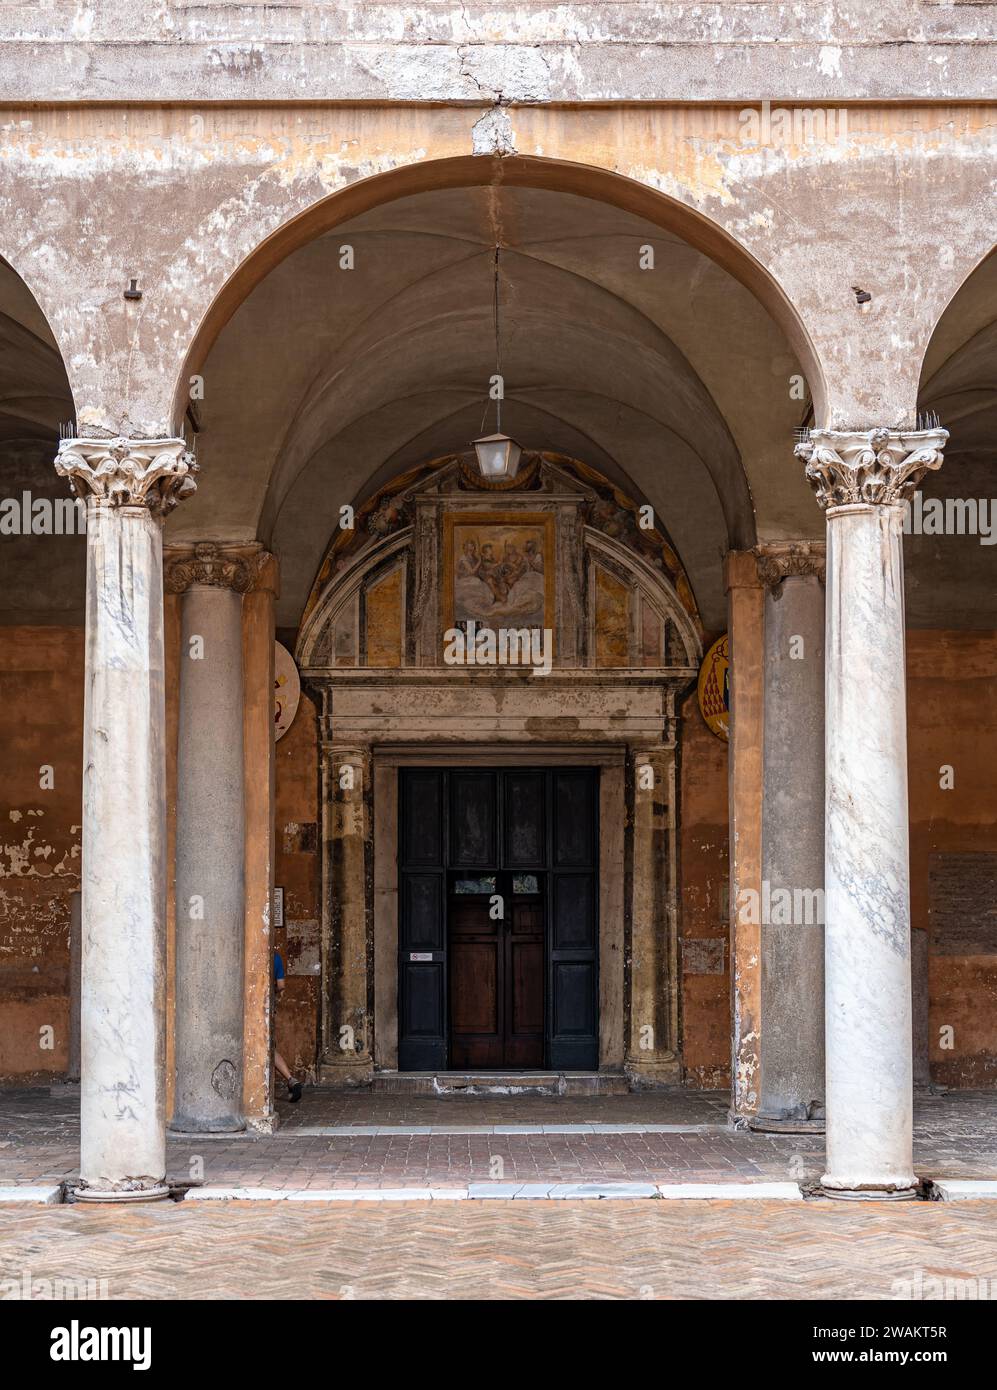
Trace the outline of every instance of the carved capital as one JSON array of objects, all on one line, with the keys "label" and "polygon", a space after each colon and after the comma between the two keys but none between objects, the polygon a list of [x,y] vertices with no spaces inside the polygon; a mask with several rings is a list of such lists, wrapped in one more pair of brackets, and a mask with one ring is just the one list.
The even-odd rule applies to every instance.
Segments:
[{"label": "carved capital", "polygon": [[816,575],[822,584],[826,582],[826,545],[822,542],[768,542],[757,545],[754,550],[759,576],[763,584],[774,594],[778,593],[781,582],[788,577],[802,577]]},{"label": "carved capital", "polygon": [[144,506],[160,519],[197,488],[194,476],[198,470],[195,459],[182,439],[147,440],[118,437],[109,439],[72,438],[61,440],[55,463],[56,473],[69,479],[73,494],[84,501],[92,497],[113,507]]},{"label": "carved capital", "polygon": [[819,503],[825,510],[840,506],[902,504],[909,500],[926,473],[941,468],[948,432],[940,428],[908,432],[880,428],[867,431],[814,430],[795,447],[795,455],[805,461],[807,478],[814,489]]},{"label": "carved capital", "polygon": [[270,571],[273,557],[257,546],[227,546],[206,540],[187,547],[170,547],[164,555],[164,586],[169,593],[182,593],[194,586],[202,586],[230,588],[239,593],[245,593],[258,586]]}]

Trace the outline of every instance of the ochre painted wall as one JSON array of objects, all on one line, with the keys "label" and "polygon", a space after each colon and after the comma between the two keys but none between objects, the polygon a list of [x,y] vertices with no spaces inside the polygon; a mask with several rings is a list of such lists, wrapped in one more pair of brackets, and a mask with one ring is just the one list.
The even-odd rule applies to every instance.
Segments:
[{"label": "ochre painted wall", "polygon": [[[68,1003],[70,895],[80,887],[81,780],[84,636],[83,629],[42,626],[0,629],[0,974],[0,1079],[39,1082],[65,1072],[68,1059]],[[41,788],[44,766],[52,769],[50,790]]]},{"label": "ochre painted wall", "polygon": [[[910,789],[912,926],[932,932],[929,910],[929,856],[944,853],[997,853],[997,633],[916,630],[908,632],[908,732]],[[997,954],[961,955],[941,954],[929,935],[929,1046],[933,1081],[956,1087],[997,1086]],[[954,785],[948,790],[940,786],[944,765],[953,769]],[[944,1028],[955,1030],[951,1049],[942,1046]],[[977,910],[997,913],[997,901],[977,903]]]},{"label": "ochre painted wall", "polygon": [[[64,1072],[67,1057],[69,895],[79,887],[83,661],[83,629],[47,627],[4,628],[0,637],[0,981],[0,1080],[28,1085]],[[918,631],[908,633],[912,919],[913,927],[928,930],[929,855],[940,853],[997,852],[997,633]],[[727,748],[705,728],[692,695],[683,707],[680,801],[680,871],[683,1057],[689,1086],[723,1087],[729,1083],[730,1011],[727,939]],[[316,724],[314,707],[304,695],[295,722],[277,746],[276,882],[285,889],[285,928],[275,934],[291,973],[277,1015],[277,1045],[293,1067],[304,1071],[316,1061],[320,978],[308,963],[316,960],[320,911]],[[997,1085],[997,955],[955,956],[932,952],[929,970],[932,1078],[953,1087]],[[54,787],[43,791],[38,784],[42,765],[54,767]],[[939,768],[954,767],[954,789],[939,788]],[[54,1049],[40,1047],[44,1027],[54,1029]],[[953,1049],[940,1046],[945,1027],[954,1029]]]}]

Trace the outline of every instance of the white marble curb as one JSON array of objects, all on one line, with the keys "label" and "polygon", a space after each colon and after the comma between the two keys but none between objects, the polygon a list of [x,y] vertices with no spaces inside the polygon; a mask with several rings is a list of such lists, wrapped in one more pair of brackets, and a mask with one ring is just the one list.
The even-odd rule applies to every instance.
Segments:
[{"label": "white marble curb", "polygon": [[[442,1125],[425,1126],[413,1125],[337,1125],[286,1127],[281,1132],[281,1138],[306,1137],[371,1137],[460,1135],[599,1135],[655,1133],[675,1134],[719,1133],[736,1137],[737,1133],[723,1124],[701,1124],[697,1125],[593,1122],[588,1123],[546,1124]],[[241,1136],[221,1136],[228,1138]]]},{"label": "white marble curb", "polygon": [[0,1186],[0,1205],[11,1204],[61,1204],[63,1200],[62,1186],[33,1185],[23,1184],[21,1185]]},{"label": "white marble curb", "polygon": [[617,1182],[562,1183],[486,1181],[459,1187],[428,1188],[424,1187],[336,1189],[277,1189],[261,1187],[204,1186],[187,1189],[185,1201],[242,1201],[351,1202],[489,1200],[627,1200],[654,1198],[702,1200],[804,1200],[797,1184],[769,1182],[660,1184]]},{"label": "white marble curb", "polygon": [[667,1183],[658,1185],[658,1191],[662,1198],[670,1199],[719,1200],[774,1200],[803,1201],[803,1195],[798,1185],[790,1182],[721,1182],[710,1183]]},{"label": "white marble curb", "polygon": [[945,1201],[968,1200],[997,1200],[997,1180],[977,1179],[945,1179],[931,1182],[931,1195],[934,1200]]}]

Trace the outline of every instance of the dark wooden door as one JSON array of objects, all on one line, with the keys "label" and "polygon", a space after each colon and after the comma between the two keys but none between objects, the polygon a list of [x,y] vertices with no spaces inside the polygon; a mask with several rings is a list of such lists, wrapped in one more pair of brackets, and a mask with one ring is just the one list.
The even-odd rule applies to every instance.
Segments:
[{"label": "dark wooden door", "polygon": [[399,1065],[402,1070],[563,1068],[592,1069],[598,1065],[597,1008],[597,774],[591,769],[404,769],[400,772]]},{"label": "dark wooden door", "polygon": [[538,877],[498,873],[474,879],[454,875],[448,906],[448,945],[450,980],[450,1065],[458,1069],[498,1068],[529,1069],[544,1066],[545,904]]}]

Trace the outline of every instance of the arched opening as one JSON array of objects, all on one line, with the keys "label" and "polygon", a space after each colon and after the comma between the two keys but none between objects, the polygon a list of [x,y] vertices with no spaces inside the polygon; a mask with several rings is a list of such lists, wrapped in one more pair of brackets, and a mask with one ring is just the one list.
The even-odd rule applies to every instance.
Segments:
[{"label": "arched opening", "polygon": [[[600,823],[610,835],[623,823],[642,766],[661,794],[629,806],[643,850],[639,874],[622,840],[588,869],[599,877],[600,926],[620,933],[601,955],[586,1066],[639,1070],[663,1080],[723,1086],[729,1075],[729,961],[726,947],[727,813],[726,747],[700,719],[693,686],[698,656],[727,626],[722,556],[751,547],[760,534],[804,538],[818,533],[821,520],[788,445],[822,387],[812,353],[775,284],[723,232],[675,201],[605,172],[540,160],[474,159],[402,170],[339,193],[283,229],[248,260],[206,314],[178,385],[177,414],[197,429],[198,491],[166,524],[170,544],[260,542],[280,560],[276,637],[305,670],[301,714],[277,750],[277,872],[295,939],[284,1045],[304,1067],[314,1065],[316,1028],[324,1067],[350,1081],[399,1062],[399,953],[379,943],[388,896],[398,897],[398,843],[388,850],[384,817],[399,831],[402,773],[423,766],[450,786],[455,757],[501,779],[509,767],[598,772]],[[465,452],[473,438],[494,428],[487,388],[496,368],[493,311],[495,254],[498,247],[504,428],[533,456],[566,458],[596,481],[565,488],[560,508],[589,490],[637,519],[577,552],[577,567],[596,576],[591,596],[561,548],[555,601],[579,610],[560,675],[530,685],[530,702],[551,691],[494,762],[495,729],[480,712],[471,739],[455,739],[462,713],[453,672],[426,683],[425,672],[443,667],[437,624],[405,632],[417,673],[363,648],[365,626],[314,629],[335,566],[353,561],[329,540],[379,511],[399,480]],[[442,532],[439,553],[417,585],[378,569],[377,610],[444,613]],[[668,621],[638,594],[644,522],[674,556],[668,580],[678,605]],[[647,977],[625,980],[622,965],[628,933],[661,942]],[[352,820],[337,811],[338,768],[372,793]],[[391,691],[413,702],[391,728],[362,720]],[[611,632],[621,652],[612,678],[592,655]],[[352,826],[361,839],[332,848],[322,822]],[[409,502],[427,518],[436,504],[422,491]],[[342,719],[353,700],[358,713],[352,745]],[[682,846],[688,901],[675,897]],[[366,613],[366,591],[356,575],[355,613]],[[365,962],[344,987],[344,959]],[[451,729],[429,717],[435,708],[450,709]],[[659,1043],[639,1057],[639,1029]],[[473,814],[506,816],[500,799]],[[571,706],[580,693],[593,702],[587,716]],[[677,756],[680,727],[690,771]],[[680,968],[678,941],[691,938]]]},{"label": "arched opening", "polygon": [[993,999],[997,984],[997,945],[991,909],[997,887],[997,807],[992,770],[997,760],[997,727],[989,694],[997,681],[997,586],[994,575],[997,533],[997,255],[992,251],[966,279],[937,322],[922,363],[918,407],[921,417],[935,415],[949,432],[943,468],[926,476],[911,504],[905,541],[913,938],[915,967],[915,1054],[918,1077],[954,1087],[992,1086],[997,1062]]},{"label": "arched opening", "polygon": [[[78,1053],[70,1041],[71,998],[78,1004],[78,979],[72,980],[70,930],[73,898],[80,885],[80,833],[82,702],[65,698],[67,689],[83,688],[84,636],[85,520],[53,466],[60,434],[74,419],[74,407],[65,366],[52,331],[30,289],[10,264],[0,259],[0,660],[0,745],[4,749],[0,819],[5,829],[0,854],[0,875],[4,884],[0,914],[0,952],[3,962],[0,1032],[4,1039],[0,1080],[27,1085],[79,1067]],[[49,1025],[52,1047],[39,1046],[39,1027]]]}]

